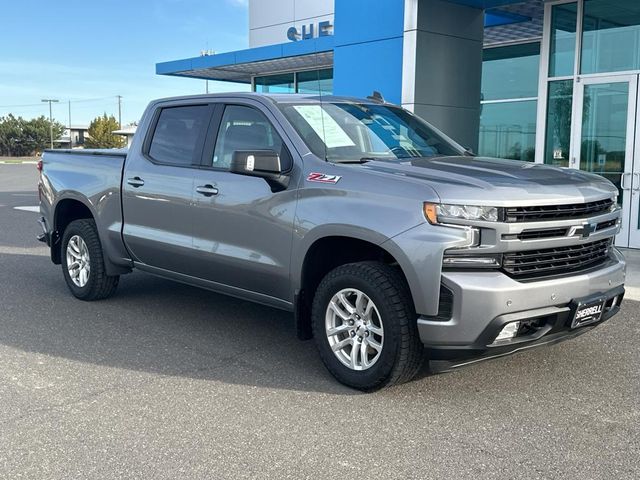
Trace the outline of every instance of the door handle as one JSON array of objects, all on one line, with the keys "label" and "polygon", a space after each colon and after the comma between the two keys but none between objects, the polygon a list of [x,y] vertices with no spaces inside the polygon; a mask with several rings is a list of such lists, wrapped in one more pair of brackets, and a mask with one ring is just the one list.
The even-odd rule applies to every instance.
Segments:
[{"label": "door handle", "polygon": [[207,197],[210,197],[218,194],[218,189],[209,184],[205,185],[196,187],[196,192]]},{"label": "door handle", "polygon": [[631,187],[626,186],[626,184],[625,180],[627,177],[628,175],[630,178],[631,174],[632,173],[623,173],[622,172],[620,181],[622,190],[631,190]]},{"label": "door handle", "polygon": [[632,187],[633,191],[640,191],[640,173],[633,173],[632,176],[633,176]]},{"label": "door handle", "polygon": [[137,188],[143,186],[145,183],[141,178],[136,176],[137,177],[131,178],[130,177],[127,181],[127,183],[135,188]]}]

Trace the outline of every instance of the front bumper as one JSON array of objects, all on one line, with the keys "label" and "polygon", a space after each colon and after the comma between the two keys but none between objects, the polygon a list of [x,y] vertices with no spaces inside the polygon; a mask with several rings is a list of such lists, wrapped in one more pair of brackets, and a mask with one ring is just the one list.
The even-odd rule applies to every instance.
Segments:
[{"label": "front bumper", "polygon": [[[492,358],[535,346],[547,344],[576,336],[589,330],[609,319],[619,311],[619,301],[623,298],[626,267],[624,257],[613,248],[610,262],[596,270],[565,277],[534,282],[519,282],[498,271],[492,272],[443,272],[442,284],[454,294],[449,319],[421,316],[418,320],[418,328],[422,342],[430,352],[432,359],[463,360],[474,358]],[[570,327],[573,300],[596,295],[610,300],[616,298],[616,304],[606,311],[598,323],[572,330]],[[504,325],[517,320],[524,321],[534,320],[538,328],[529,335],[517,337],[510,341],[492,344]]]}]

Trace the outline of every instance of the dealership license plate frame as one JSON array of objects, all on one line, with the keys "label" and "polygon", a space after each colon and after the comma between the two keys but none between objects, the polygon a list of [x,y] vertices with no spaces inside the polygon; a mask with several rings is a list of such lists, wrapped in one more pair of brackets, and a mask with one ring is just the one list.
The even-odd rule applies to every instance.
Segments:
[{"label": "dealership license plate frame", "polygon": [[[597,323],[603,318],[606,301],[606,298],[602,297],[593,297],[573,301],[574,305],[572,312],[571,329],[574,329]],[[593,313],[587,313],[581,316],[581,312],[585,312],[594,309]]]}]

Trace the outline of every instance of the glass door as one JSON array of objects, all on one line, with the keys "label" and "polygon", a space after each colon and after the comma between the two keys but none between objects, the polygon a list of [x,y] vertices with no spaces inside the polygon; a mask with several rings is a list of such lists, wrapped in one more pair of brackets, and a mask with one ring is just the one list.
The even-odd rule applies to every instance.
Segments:
[{"label": "glass door", "polygon": [[634,169],[634,160],[636,124],[636,112],[638,93],[638,75],[622,75],[620,76],[602,76],[578,79],[576,83],[574,102],[574,127],[569,166],[601,175],[613,182],[618,187],[619,193],[618,203],[623,207],[623,220],[621,232],[616,239],[616,245],[623,247],[631,246],[637,241],[640,248],[640,233],[638,229],[638,202],[640,194],[640,159]]},{"label": "glass door", "polygon": [[634,117],[636,122],[635,129],[635,135],[636,143],[634,151],[634,159],[633,168],[631,174],[631,205],[630,214],[629,237],[629,248],[640,248],[640,77],[638,77],[636,84],[638,87],[637,98],[635,105]]}]

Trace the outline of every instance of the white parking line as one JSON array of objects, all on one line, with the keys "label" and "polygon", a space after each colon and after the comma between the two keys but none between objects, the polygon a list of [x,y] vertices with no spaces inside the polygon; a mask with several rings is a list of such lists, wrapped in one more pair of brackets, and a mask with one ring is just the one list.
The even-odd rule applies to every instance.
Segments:
[{"label": "white parking line", "polygon": [[30,212],[39,213],[40,209],[39,206],[18,206],[13,208],[16,210],[25,211]]}]

